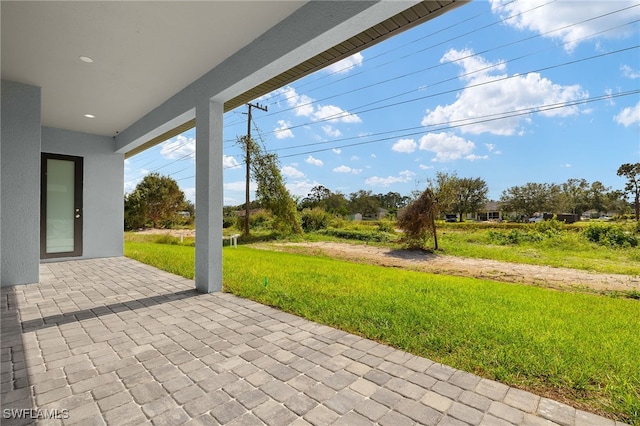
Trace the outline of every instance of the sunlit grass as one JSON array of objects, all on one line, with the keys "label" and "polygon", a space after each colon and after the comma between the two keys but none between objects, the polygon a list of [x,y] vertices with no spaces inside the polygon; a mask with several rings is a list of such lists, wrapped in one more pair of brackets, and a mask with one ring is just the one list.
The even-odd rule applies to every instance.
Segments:
[{"label": "sunlit grass", "polygon": [[[627,422],[640,423],[640,302],[633,300],[557,291],[469,278],[442,276],[352,263],[324,258],[239,247],[238,249],[224,248],[224,290],[318,322],[337,327],[452,366],[542,394],[561,395],[581,406]],[[124,249],[127,256],[189,278],[193,278],[194,252],[193,247],[127,242]]]}]

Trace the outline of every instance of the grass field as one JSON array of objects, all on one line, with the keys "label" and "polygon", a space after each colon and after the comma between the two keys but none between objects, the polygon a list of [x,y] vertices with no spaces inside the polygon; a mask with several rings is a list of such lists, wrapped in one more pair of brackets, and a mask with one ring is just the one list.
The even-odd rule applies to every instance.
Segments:
[{"label": "grass field", "polygon": [[[345,262],[329,259],[240,247],[236,249],[224,249],[223,290],[320,322],[471,372],[544,395],[566,398],[577,406],[633,424],[640,423],[640,303],[634,300],[556,291],[468,278],[442,276]],[[193,278],[194,248],[187,246],[126,241],[125,255],[188,278]]]}]

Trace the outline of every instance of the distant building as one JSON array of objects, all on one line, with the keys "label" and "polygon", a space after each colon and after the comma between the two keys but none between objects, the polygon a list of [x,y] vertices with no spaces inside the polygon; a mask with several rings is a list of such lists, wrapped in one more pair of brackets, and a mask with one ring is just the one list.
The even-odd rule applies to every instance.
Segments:
[{"label": "distant building", "polygon": [[468,220],[484,221],[500,221],[503,219],[503,215],[496,201],[490,201],[485,204],[483,209],[475,213],[470,213],[466,216]]}]

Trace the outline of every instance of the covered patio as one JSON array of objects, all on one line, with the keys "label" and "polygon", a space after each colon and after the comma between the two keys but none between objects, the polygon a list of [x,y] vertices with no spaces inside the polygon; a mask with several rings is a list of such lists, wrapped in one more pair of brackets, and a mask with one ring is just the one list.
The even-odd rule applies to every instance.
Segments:
[{"label": "covered patio", "polygon": [[615,425],[613,421],[492,381],[326,326],[223,292],[204,294],[194,290],[194,282],[123,257],[41,264],[39,285],[2,287],[2,425],[40,424],[125,425],[153,424],[318,425],[396,425],[415,424],[438,425]]}]

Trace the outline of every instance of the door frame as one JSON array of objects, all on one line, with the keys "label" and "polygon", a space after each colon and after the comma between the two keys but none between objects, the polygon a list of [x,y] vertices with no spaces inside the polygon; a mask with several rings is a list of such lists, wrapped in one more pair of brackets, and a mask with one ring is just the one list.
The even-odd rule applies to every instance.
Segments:
[{"label": "door frame", "polygon": [[[75,257],[82,256],[83,250],[83,157],[49,153],[42,152],[41,155],[41,171],[40,200],[41,204],[40,209],[40,259],[48,259],[66,257]],[[74,161],[74,215],[76,216],[74,222],[74,250],[70,252],[46,253],[46,234],[47,228],[46,224],[47,212],[47,159],[70,161]]]}]

